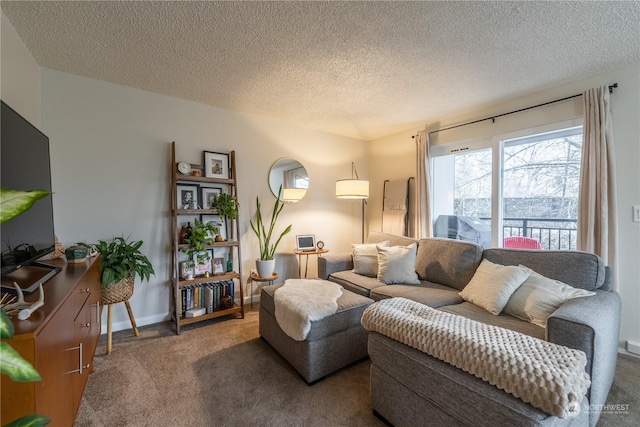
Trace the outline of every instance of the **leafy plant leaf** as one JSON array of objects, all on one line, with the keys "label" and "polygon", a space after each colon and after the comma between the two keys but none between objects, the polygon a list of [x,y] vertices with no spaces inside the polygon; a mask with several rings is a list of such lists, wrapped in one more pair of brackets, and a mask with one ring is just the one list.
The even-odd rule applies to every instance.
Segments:
[{"label": "leafy plant leaf", "polygon": [[45,426],[51,422],[49,418],[45,416],[37,414],[33,414],[21,418],[11,422],[5,425],[4,427],[38,427]]},{"label": "leafy plant leaf", "polygon": [[0,339],[12,339],[14,332],[14,328],[13,324],[4,310],[0,310]]},{"label": "leafy plant leaf", "polygon": [[7,375],[15,381],[20,382],[38,381],[42,379],[38,372],[33,367],[30,363],[21,357],[19,353],[14,350],[8,343],[3,341],[4,342],[0,342],[0,352],[2,363],[0,366],[0,372]]},{"label": "leafy plant leaf", "polygon": [[23,191],[4,189],[0,189],[0,223],[3,223],[23,213],[32,207],[36,201],[45,197],[51,193],[45,190]]}]

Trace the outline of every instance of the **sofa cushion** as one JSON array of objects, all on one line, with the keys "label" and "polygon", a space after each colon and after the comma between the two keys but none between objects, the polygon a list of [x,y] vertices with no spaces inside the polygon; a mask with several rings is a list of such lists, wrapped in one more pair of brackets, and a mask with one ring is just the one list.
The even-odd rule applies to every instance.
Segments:
[{"label": "sofa cushion", "polygon": [[460,296],[465,300],[485,309],[492,314],[497,315],[501,312],[508,302],[511,296],[516,290],[528,277],[531,270],[525,267],[513,266],[505,266],[493,263],[485,259],[481,263],[468,285],[460,292]]},{"label": "sofa cushion", "polygon": [[463,300],[459,295],[457,289],[429,282],[422,281],[419,285],[391,285],[379,287],[372,290],[370,296],[372,299],[378,301],[384,299],[396,297],[402,297],[424,304],[433,308],[437,308],[442,306],[456,304],[463,302]]},{"label": "sofa cushion", "polygon": [[415,270],[421,280],[441,284],[461,290],[466,286],[473,276],[482,258],[483,247],[473,243],[450,239],[438,238],[428,238],[419,240]]},{"label": "sofa cushion", "polygon": [[[319,340],[331,336],[360,324],[360,319],[364,310],[375,301],[347,290],[343,290],[342,295],[337,299],[338,308],[335,314],[316,321],[311,321],[311,328],[305,340],[309,342]],[[277,284],[273,285],[262,287],[260,303],[261,307],[275,318],[275,306],[273,297],[275,290],[282,286],[282,284]]]},{"label": "sofa cushion", "polygon": [[513,294],[504,309],[504,313],[508,314],[542,327],[546,327],[547,320],[554,311],[568,300],[575,298],[595,295],[595,292],[588,291],[583,289],[578,289],[556,280],[551,279],[532,271],[527,279]]},{"label": "sofa cushion", "polygon": [[371,290],[382,286],[386,286],[385,284],[379,281],[374,277],[368,277],[354,273],[353,270],[346,270],[344,271],[336,272],[330,275],[328,279],[343,286],[343,288],[355,293],[368,297]]},{"label": "sofa cushion", "polygon": [[387,233],[375,231],[370,231],[367,237],[367,243],[378,243],[386,241],[390,241],[389,246],[396,246],[400,245],[405,246],[418,242],[418,240],[414,238]]},{"label": "sofa cushion", "polygon": [[352,244],[354,271],[355,273],[371,277],[377,277],[378,271],[378,253],[377,246],[385,247],[389,247],[389,240],[378,243]]},{"label": "sofa cushion", "polygon": [[577,251],[518,250],[508,249],[485,249],[483,257],[495,263],[506,265],[523,265],[549,278],[555,279],[574,287],[592,291],[601,287],[605,281],[605,266],[603,260],[595,254]]},{"label": "sofa cushion", "polygon": [[545,339],[545,329],[533,324],[503,313],[496,316],[477,306],[468,302],[462,302],[464,303],[453,305],[440,307],[439,310],[463,316],[467,318],[488,324],[502,327],[542,339]]},{"label": "sofa cushion", "polygon": [[387,284],[419,284],[420,281],[415,271],[417,244],[413,243],[407,246],[402,246],[384,247],[380,245],[377,246],[378,254],[378,274],[377,279],[381,282]]}]

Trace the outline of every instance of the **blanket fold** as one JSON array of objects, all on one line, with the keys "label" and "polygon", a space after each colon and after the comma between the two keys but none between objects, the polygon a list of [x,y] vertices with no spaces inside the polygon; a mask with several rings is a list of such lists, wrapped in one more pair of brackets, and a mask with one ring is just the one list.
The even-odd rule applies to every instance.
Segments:
[{"label": "blanket fold", "polygon": [[287,279],[284,284],[274,292],[275,316],[279,326],[288,336],[297,341],[304,341],[311,328],[311,322],[322,319],[337,312],[338,307],[337,300],[342,294],[342,286],[329,281],[314,279]]},{"label": "blanket fold", "polygon": [[507,329],[474,321],[464,317],[440,311],[419,303],[403,298],[394,298],[379,301],[366,309],[361,321],[365,329],[379,333],[421,351],[478,377],[549,414],[564,418],[580,414],[580,405],[590,385],[590,379],[585,371],[586,357],[584,352],[542,340]]}]

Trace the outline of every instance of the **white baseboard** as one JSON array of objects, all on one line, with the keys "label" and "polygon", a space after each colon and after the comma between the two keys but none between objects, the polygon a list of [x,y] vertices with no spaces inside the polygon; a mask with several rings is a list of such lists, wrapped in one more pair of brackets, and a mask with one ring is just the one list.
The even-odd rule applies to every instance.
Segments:
[{"label": "white baseboard", "polygon": [[640,344],[631,341],[627,341],[626,346],[626,350],[629,352],[640,356]]},{"label": "white baseboard", "polygon": [[[135,321],[138,328],[146,325],[158,323],[169,320],[170,318],[170,314],[161,314],[140,318],[135,317]],[[112,323],[112,332],[129,329],[133,329],[128,318],[126,320]],[[102,325],[101,330],[101,334],[106,334],[107,330],[107,323],[106,316],[104,316]]]}]

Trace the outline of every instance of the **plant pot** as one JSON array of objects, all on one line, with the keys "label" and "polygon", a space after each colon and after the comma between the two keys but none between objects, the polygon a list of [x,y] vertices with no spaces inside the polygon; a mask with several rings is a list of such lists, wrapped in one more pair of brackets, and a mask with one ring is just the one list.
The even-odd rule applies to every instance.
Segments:
[{"label": "plant pot", "polygon": [[101,289],[101,301],[102,305],[113,304],[120,302],[127,301],[133,295],[134,287],[134,277],[128,277],[118,282],[113,283],[107,287]]},{"label": "plant pot", "polygon": [[256,267],[259,277],[263,278],[267,278],[272,276],[274,272],[275,268],[275,260],[256,260]]}]

